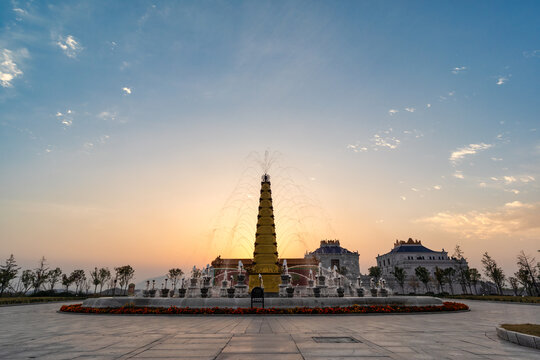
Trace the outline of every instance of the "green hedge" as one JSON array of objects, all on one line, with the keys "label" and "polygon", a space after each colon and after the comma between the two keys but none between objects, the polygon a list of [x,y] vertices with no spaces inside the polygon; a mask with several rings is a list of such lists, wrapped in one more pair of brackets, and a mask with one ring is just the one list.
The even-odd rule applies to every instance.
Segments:
[{"label": "green hedge", "polygon": [[7,297],[5,298],[0,298],[0,305],[17,304],[23,304],[38,303],[58,301],[62,301],[81,300],[85,299],[85,297]]},{"label": "green hedge", "polygon": [[480,300],[489,301],[517,302],[520,303],[540,303],[540,297],[528,296],[512,296],[490,295],[447,295],[443,297],[455,299]]}]

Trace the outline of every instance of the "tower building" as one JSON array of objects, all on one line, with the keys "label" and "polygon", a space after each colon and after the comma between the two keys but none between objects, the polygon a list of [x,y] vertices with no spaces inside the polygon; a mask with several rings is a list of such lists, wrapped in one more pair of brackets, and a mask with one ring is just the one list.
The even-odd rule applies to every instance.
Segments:
[{"label": "tower building", "polygon": [[268,174],[264,174],[262,178],[258,212],[256,232],[252,266],[249,272],[249,290],[261,285],[261,282],[258,275],[260,274],[262,278],[262,283],[265,293],[278,293],[280,280],[280,264],[278,260],[277,241],[272,201],[270,177]]}]

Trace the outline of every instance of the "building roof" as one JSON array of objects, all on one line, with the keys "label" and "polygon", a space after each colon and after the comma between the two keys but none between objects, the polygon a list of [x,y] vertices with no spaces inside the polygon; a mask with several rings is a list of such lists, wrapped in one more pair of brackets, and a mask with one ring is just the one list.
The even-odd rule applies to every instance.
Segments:
[{"label": "building roof", "polygon": [[353,252],[340,246],[340,244],[339,240],[322,240],[320,243],[320,247],[317,249],[309,253],[310,254],[357,254]]},{"label": "building roof", "polygon": [[434,253],[436,252],[430,249],[429,249],[422,245],[411,245],[403,244],[394,248],[389,252],[392,253],[411,252],[427,253]]}]

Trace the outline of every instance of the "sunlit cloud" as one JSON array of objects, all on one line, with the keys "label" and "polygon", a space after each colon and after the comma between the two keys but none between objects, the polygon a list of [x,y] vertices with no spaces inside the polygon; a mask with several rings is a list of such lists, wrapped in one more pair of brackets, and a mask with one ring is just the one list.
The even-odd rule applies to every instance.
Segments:
[{"label": "sunlit cloud", "polygon": [[454,74],[458,74],[465,71],[466,69],[467,71],[467,67],[463,66],[459,67],[456,67],[451,70],[452,73]]},{"label": "sunlit cloud", "polygon": [[407,107],[406,106],[405,111],[413,113],[411,112],[415,112],[416,109],[413,107]]},{"label": "sunlit cloud", "polygon": [[406,200],[406,197],[404,196],[400,196],[400,199],[404,201]]},{"label": "sunlit cloud", "polygon": [[500,85],[499,86],[504,84],[510,79],[508,78],[512,75],[507,75],[509,76],[499,76],[497,79],[496,85]]},{"label": "sunlit cloud", "polygon": [[394,109],[390,109],[388,112],[391,116],[397,114],[399,111],[400,110]]},{"label": "sunlit cloud", "polygon": [[434,184],[433,189],[437,190],[441,190],[442,187],[439,185],[435,185]]},{"label": "sunlit cloud", "polygon": [[[23,72],[19,68],[15,62],[14,55],[12,51],[7,49],[2,49],[0,57],[0,85],[5,88],[12,87],[12,81],[16,78],[23,75]],[[26,48],[22,51],[27,53]]]},{"label": "sunlit cloud", "polygon": [[417,220],[416,222],[425,223],[446,231],[460,234],[467,238],[486,238],[499,235],[523,235],[536,237],[540,236],[540,202],[534,203],[523,203],[519,201],[514,201],[490,211],[471,211],[463,213],[447,212],[440,212],[433,216]]},{"label": "sunlit cloud", "polygon": [[382,137],[378,134],[375,134],[371,140],[372,141],[374,145],[374,149],[376,150],[379,148],[384,148],[393,150],[396,149],[399,145],[401,141],[395,137]]},{"label": "sunlit cloud", "polygon": [[78,55],[83,49],[83,48],[79,43],[72,35],[69,35],[65,37],[59,37],[58,41],[56,42],[57,46],[61,48],[66,55],[71,58],[76,58]]},{"label": "sunlit cloud", "polygon": [[426,103],[426,108],[431,108],[432,105],[429,103],[427,105]]},{"label": "sunlit cloud", "polygon": [[460,179],[464,179],[464,175],[463,175],[462,171],[457,171],[452,175],[456,178]]},{"label": "sunlit cloud", "polygon": [[501,161],[503,161],[503,158],[501,158],[491,157],[491,160],[496,162]]},{"label": "sunlit cloud", "polygon": [[347,144],[347,149],[349,149],[353,151],[354,152],[364,152],[368,151],[368,148],[364,146],[361,146],[357,144],[349,144],[348,146]]},{"label": "sunlit cloud", "polygon": [[128,87],[123,87],[122,90],[123,91],[125,95],[130,95],[132,93],[132,89]]},{"label": "sunlit cloud", "polygon": [[467,146],[460,148],[453,152],[451,154],[450,158],[449,158],[451,162],[455,163],[462,159],[467,155],[472,155],[477,153],[477,152],[485,150],[490,148],[494,145],[484,143],[480,143],[478,144],[470,144]]}]

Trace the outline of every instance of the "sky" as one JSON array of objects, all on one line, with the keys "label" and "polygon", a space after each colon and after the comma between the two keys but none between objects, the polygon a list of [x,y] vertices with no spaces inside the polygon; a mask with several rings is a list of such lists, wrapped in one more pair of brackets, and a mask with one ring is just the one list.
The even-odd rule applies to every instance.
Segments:
[{"label": "sky", "polygon": [[252,257],[261,173],[267,168],[272,180],[280,257],[302,257],[323,239],[339,239],[345,248],[359,251],[361,272],[374,265],[376,256],[390,251],[396,239],[418,238],[427,248],[451,253],[458,243],[472,266],[479,267],[482,254],[487,251],[510,276],[516,271],[515,257],[522,250],[535,257],[540,246],[540,29],[538,2],[466,1],[339,1],[199,1],[195,2],[141,1],[1,1],[0,10],[0,261],[12,254],[23,268],[35,267],[41,256],[68,272],[76,268],[133,265],[138,280],[163,274],[172,267],[187,269],[209,263],[217,256]]}]

